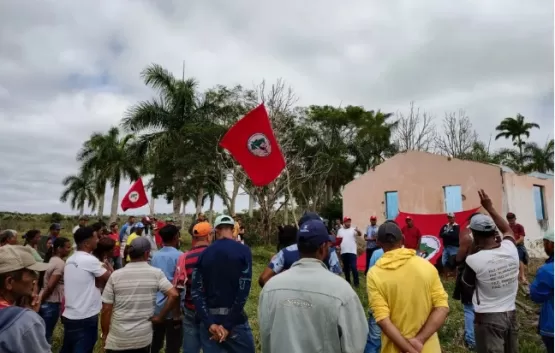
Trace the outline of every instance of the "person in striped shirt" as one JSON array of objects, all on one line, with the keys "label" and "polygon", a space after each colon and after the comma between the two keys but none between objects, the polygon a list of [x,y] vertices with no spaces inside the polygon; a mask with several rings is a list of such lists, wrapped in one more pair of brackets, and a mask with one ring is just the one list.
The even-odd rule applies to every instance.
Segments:
[{"label": "person in striped shirt", "polygon": [[211,225],[207,222],[201,222],[194,225],[192,232],[194,247],[182,256],[185,256],[185,268],[187,279],[185,282],[185,296],[183,304],[183,312],[184,316],[183,327],[184,332],[183,349],[183,353],[199,353],[201,349],[200,328],[200,321],[196,316],[195,306],[192,300],[191,292],[192,276],[193,270],[196,265],[200,255],[210,244],[210,235],[212,231]]}]

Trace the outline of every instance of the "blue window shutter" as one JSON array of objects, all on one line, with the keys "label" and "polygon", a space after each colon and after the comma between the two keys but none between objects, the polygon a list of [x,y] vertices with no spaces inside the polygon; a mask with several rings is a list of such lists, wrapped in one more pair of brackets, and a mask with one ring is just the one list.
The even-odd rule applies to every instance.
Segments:
[{"label": "blue window shutter", "polygon": [[541,186],[534,185],[533,189],[534,197],[534,203],[536,216],[537,220],[544,220],[545,218],[544,210],[543,195],[543,191]]},{"label": "blue window shutter", "polygon": [[386,219],[390,220],[394,220],[397,216],[399,211],[398,196],[398,192],[396,191],[392,191],[390,192],[386,192],[385,197],[386,195]]},{"label": "blue window shutter", "polygon": [[459,212],[463,210],[462,201],[462,190],[460,185],[452,185],[450,186],[444,186],[445,211],[446,212]]}]

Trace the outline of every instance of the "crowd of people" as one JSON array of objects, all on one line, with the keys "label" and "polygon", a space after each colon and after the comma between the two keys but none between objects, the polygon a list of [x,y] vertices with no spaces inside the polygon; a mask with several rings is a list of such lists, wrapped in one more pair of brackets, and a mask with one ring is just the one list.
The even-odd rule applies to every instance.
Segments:
[{"label": "crowd of people", "polygon": [[[364,232],[353,226],[349,216],[329,228],[316,213],[306,212],[296,226],[280,226],[278,250],[258,279],[262,291],[259,298],[257,318],[249,318],[244,309],[251,288],[252,274],[252,256],[250,248],[243,244],[244,228],[236,216],[220,215],[211,225],[201,213],[188,230],[193,245],[183,253],[181,249],[181,229],[170,218],[165,221],[144,217],[138,222],[132,216],[119,228],[117,223],[88,225],[88,218],[82,217],[73,231],[73,240],[60,236],[61,224],[52,224],[44,237],[35,229],[24,234],[25,243],[19,246],[17,231],[4,229],[0,236],[0,352],[51,352],[53,331],[60,320],[63,326],[62,353],[91,353],[98,341],[106,352],[166,352],[205,353],[220,352],[255,353],[255,345],[248,319],[258,319],[262,352],[385,352],[436,353],[441,351],[438,332],[449,314],[448,297],[436,267],[419,255],[421,233],[410,217],[403,226],[389,220],[379,225],[375,216]],[[528,254],[523,249],[524,229],[511,213],[504,219],[494,208],[487,194],[480,190],[481,203],[486,213],[472,214],[467,228],[461,229],[451,213],[439,233],[445,246],[440,266],[456,270],[455,298],[461,301],[465,311],[465,341],[468,348],[480,352],[518,352],[518,324],[516,318],[516,298],[520,282],[527,285],[524,273]],[[539,270],[529,289],[530,298],[542,305],[538,330],[548,352],[553,352],[553,260],[554,240],[552,230],[544,236],[544,247],[549,259]],[[357,241],[360,237],[366,241],[366,284],[369,306],[365,309],[354,289],[359,286]]]}]

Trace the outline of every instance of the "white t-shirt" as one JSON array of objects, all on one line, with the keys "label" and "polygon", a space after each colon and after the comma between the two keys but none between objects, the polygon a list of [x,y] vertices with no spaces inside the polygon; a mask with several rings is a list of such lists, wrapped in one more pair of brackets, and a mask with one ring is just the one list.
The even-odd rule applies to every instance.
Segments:
[{"label": "white t-shirt", "polygon": [[357,255],[357,243],[356,239],[357,233],[354,227],[344,228],[339,229],[337,234],[337,238],[342,238],[341,245],[340,243],[341,254],[351,253]]},{"label": "white t-shirt", "polygon": [[512,311],[516,309],[515,302],[518,290],[519,257],[515,244],[510,240],[503,240],[498,248],[487,250],[482,250],[466,258],[466,263],[476,274],[476,289],[473,296],[474,311],[480,313],[487,313]]},{"label": "white t-shirt", "polygon": [[88,318],[97,314],[101,311],[102,303],[100,290],[95,285],[95,278],[103,275],[106,271],[96,257],[88,253],[81,251],[77,251],[67,259],[64,274],[65,308],[63,316],[69,319],[76,320]]}]

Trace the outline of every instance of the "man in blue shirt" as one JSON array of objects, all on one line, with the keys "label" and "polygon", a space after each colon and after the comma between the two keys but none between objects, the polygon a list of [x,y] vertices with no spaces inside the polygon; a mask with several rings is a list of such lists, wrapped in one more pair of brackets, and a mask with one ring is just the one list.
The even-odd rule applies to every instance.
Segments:
[{"label": "man in blue shirt", "polygon": [[248,247],[236,241],[233,236],[235,222],[232,217],[225,215],[217,216],[214,224],[216,232],[216,240],[207,248],[202,253],[193,272],[191,292],[196,311],[201,320],[200,331],[203,353],[219,353],[223,351],[231,353],[255,353],[253,335],[244,308],[250,291],[252,278],[252,254]]},{"label": "man in blue shirt", "polygon": [[125,235],[129,235],[130,234],[130,230],[135,222],[135,217],[133,216],[129,216],[128,221],[121,227],[119,235],[120,241],[121,243],[124,239]]},{"label": "man in blue shirt", "polygon": [[[179,353],[182,345],[183,336],[181,315],[178,304],[173,313],[166,318],[165,322],[158,324],[153,324],[153,338],[151,348],[151,353],[158,353],[164,345],[164,339],[166,342],[165,353]],[[179,257],[183,254],[177,249],[179,245],[179,229],[174,225],[165,225],[159,232],[163,242],[163,247],[152,256],[151,265],[162,270],[168,280],[172,282]],[[154,315],[158,315],[164,306],[167,298],[165,294],[158,292],[156,296],[156,305]]]},{"label": "man in blue shirt", "polygon": [[[273,256],[268,266],[259,277],[258,283],[262,287],[274,276],[290,268],[294,263],[300,259],[297,242],[295,240],[295,243],[280,250],[277,254]],[[342,272],[341,266],[336,252],[334,247],[331,247],[328,257],[324,261],[324,263],[329,270],[339,276]],[[316,220],[323,223],[319,215],[313,212],[305,212],[299,221],[299,228],[304,223],[310,220]]]},{"label": "man in blue shirt", "polygon": [[370,216],[370,224],[367,228],[365,233],[364,238],[367,244],[366,249],[366,258],[367,262],[366,265],[365,274],[367,274],[369,267],[370,260],[374,251],[378,248],[376,238],[378,228],[377,223],[377,216]]},{"label": "man in blue shirt", "polygon": [[[369,331],[367,339],[367,343],[365,348],[364,353],[379,353],[381,349],[381,330],[376,322],[372,312],[369,310],[369,316],[368,321]],[[384,252],[382,248],[377,247],[373,253],[367,264],[368,270],[375,265],[378,260],[383,256]]]},{"label": "man in blue shirt", "polygon": [[539,332],[548,352],[554,352],[554,231],[552,230],[544,236],[543,243],[545,251],[548,257],[544,265],[539,268],[537,272],[534,280],[530,287],[530,296],[533,301],[541,304],[539,324]]}]

